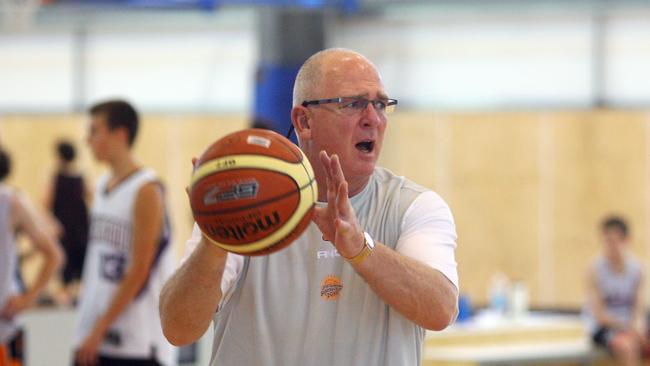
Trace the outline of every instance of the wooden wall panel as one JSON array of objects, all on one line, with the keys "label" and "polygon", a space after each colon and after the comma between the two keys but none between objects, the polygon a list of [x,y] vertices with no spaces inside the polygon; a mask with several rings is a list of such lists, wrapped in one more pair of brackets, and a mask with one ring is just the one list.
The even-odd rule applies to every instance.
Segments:
[{"label": "wooden wall panel", "polygon": [[[191,157],[200,155],[207,146],[226,134],[242,128],[246,125],[247,121],[243,116],[175,116],[148,116],[143,119],[134,148],[134,152],[139,162],[156,170],[162,179],[167,191],[166,197],[173,226],[174,242],[180,256],[185,241],[191,232],[192,219],[185,191],[190,179],[191,171]],[[80,167],[86,174],[91,184],[108,168],[94,162],[90,151],[85,142],[87,131],[87,118],[83,116],[5,116],[0,119],[0,141],[11,153],[15,168],[8,182],[19,187],[38,203],[42,202],[45,186],[55,167],[54,143],[64,136],[77,144]]]},{"label": "wooden wall panel", "polygon": [[603,217],[613,213],[622,215],[627,218],[633,231],[632,251],[646,261],[647,255],[645,248],[646,184],[646,166],[648,158],[646,153],[645,114],[636,112],[598,111],[574,115],[567,113],[555,115],[553,122],[557,136],[555,199],[555,226],[554,255],[556,272],[554,296],[546,300],[554,304],[570,306],[579,302],[583,297],[584,270],[600,248],[598,226]]},{"label": "wooden wall panel", "polygon": [[478,303],[485,303],[490,276],[501,271],[512,279],[523,279],[530,288],[531,302],[538,306],[553,306],[580,307],[583,297],[584,271],[600,248],[597,225],[604,216],[610,213],[618,213],[629,219],[633,229],[634,239],[631,250],[647,263],[650,255],[647,248],[648,193],[647,114],[642,111],[560,111],[556,112],[514,112],[423,114],[400,114],[391,120],[382,163],[395,171],[439,192],[451,206],[456,218],[459,236],[458,259],[462,290]]},{"label": "wooden wall panel", "polygon": [[452,171],[454,192],[450,202],[456,215],[459,235],[458,258],[466,260],[459,268],[464,278],[472,277],[465,285],[467,290],[476,300],[485,295],[489,279],[498,270],[503,271],[512,279],[526,280],[536,294],[536,282],[531,274],[538,274],[537,257],[528,253],[535,253],[537,234],[537,143],[534,132],[537,126],[536,121],[527,119],[524,115],[492,115],[487,118],[479,114],[475,115],[454,117]]},{"label": "wooden wall panel", "polygon": [[[391,116],[380,164],[438,192],[450,205],[455,217],[459,237],[457,255],[462,290],[476,303],[485,303],[489,278],[499,270],[511,278],[526,281],[533,305],[579,307],[582,303],[584,270],[599,248],[597,224],[607,213],[620,213],[630,220],[633,232],[632,251],[649,265],[650,179],[649,139],[650,114],[645,111],[600,111],[497,112],[471,113],[401,113]],[[166,185],[175,233],[175,244],[179,254],[190,231],[192,221],[184,188],[189,182],[191,157],[200,154],[208,144],[227,133],[245,127],[247,119],[242,116],[209,116],[162,115],[145,117],[135,151],[141,162],[158,170]],[[62,135],[78,141],[81,166],[93,180],[106,169],[93,162],[85,143],[86,123],[84,116],[55,116],[0,116],[0,142],[11,150],[16,168],[10,181],[39,201],[43,195],[43,187],[54,167],[53,144]]]}]

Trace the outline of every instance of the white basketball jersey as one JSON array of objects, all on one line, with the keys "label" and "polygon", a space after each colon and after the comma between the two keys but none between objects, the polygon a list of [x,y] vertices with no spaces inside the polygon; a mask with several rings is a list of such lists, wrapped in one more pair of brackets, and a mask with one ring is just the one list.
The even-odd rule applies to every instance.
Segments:
[{"label": "white basketball jersey", "polygon": [[[110,192],[106,191],[109,175],[103,176],[98,183],[91,212],[91,225],[82,281],[83,287],[80,302],[80,312],[76,342],[77,346],[89,334],[98,318],[106,311],[111,302],[125,271],[131,263],[132,241],[132,227],[134,219],[135,201],[140,188],[147,183],[159,181],[156,174],[150,169],[140,169],[113,188]],[[134,300],[119,316],[109,329],[100,347],[99,353],[106,356],[124,358],[156,358],[158,362],[164,365],[175,365],[176,354],[175,348],[167,342],[163,335],[158,312],[159,293],[165,281],[173,272],[175,266],[170,245],[170,228],[166,213],[161,237],[148,279]]]},{"label": "white basketball jersey", "polygon": [[[11,224],[11,205],[13,194],[10,188],[0,185],[0,308],[2,308],[8,299],[19,292],[19,288],[17,274],[17,253],[13,227]],[[18,329],[16,319],[5,319],[0,317],[0,345],[9,341]]]}]

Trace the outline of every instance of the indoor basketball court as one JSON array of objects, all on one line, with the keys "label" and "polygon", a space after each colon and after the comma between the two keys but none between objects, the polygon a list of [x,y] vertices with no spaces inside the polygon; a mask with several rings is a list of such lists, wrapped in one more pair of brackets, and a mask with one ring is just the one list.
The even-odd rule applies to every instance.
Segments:
[{"label": "indoor basketball court", "polygon": [[[98,237],[97,190],[104,178],[120,187],[109,158],[99,160],[97,150],[110,157],[121,135],[93,143],[91,105],[108,100],[128,101],[138,112],[137,138],[128,148],[139,164],[156,172],[164,231],[168,226],[175,270],[182,272],[197,249],[186,243],[203,238],[217,248],[221,273],[235,272],[227,287],[222,277],[210,291],[186,281],[182,287],[203,289],[206,298],[218,298],[209,326],[173,351],[178,365],[238,364],[223,349],[237,348],[241,365],[288,341],[302,345],[268,361],[268,365],[348,363],[336,357],[350,353],[349,364],[395,364],[389,345],[376,352],[373,339],[399,340],[422,366],[475,365],[650,365],[650,335],[647,331],[650,255],[650,61],[650,3],[642,1],[499,0],[0,0],[0,148],[9,154],[11,163],[0,189],[20,193],[33,204],[34,226],[64,247],[66,234],[55,216],[49,188],[60,167],[54,146],[65,139],[76,148],[74,171],[84,178],[90,223],[88,246]],[[17,249],[0,252],[0,315],[10,299],[45,281],[37,299],[0,319],[0,366],[73,365],[80,346],[78,328],[85,273],[79,272],[72,292],[65,292],[64,263],[44,281],[47,257],[25,227],[11,226],[0,196],[0,230]],[[306,59],[329,47],[353,50],[339,65],[360,54],[364,66],[355,72],[334,67],[327,73],[305,76],[307,92],[296,92],[293,84]],[[443,302],[433,288],[429,294],[418,287],[424,273],[453,286],[455,304],[452,324],[433,330],[416,315]],[[366,179],[358,191],[351,176],[343,185],[340,175],[375,164],[391,173]],[[109,323],[97,346],[100,352],[135,344],[127,336],[111,333]],[[114,284],[119,289],[121,276],[138,267],[127,254],[101,265],[120,274]],[[428,192],[440,215],[426,221],[414,193]],[[145,274],[132,289],[113,320],[150,285]],[[105,231],[130,243],[138,229],[105,225]],[[404,249],[408,239],[446,247],[438,252]],[[315,329],[329,320],[336,340],[321,341]],[[452,276],[442,267],[415,270],[448,254]],[[330,150],[325,158],[308,152],[310,148],[332,149],[347,145],[354,154]],[[404,263],[401,291],[382,290],[402,277],[390,271]],[[450,236],[416,227],[447,224]],[[310,281],[304,298],[298,295],[299,281]],[[155,268],[160,250],[145,258]],[[392,258],[371,270],[380,254]],[[108,136],[123,127],[114,127],[106,116]],[[376,312],[387,318],[365,319]],[[325,356],[316,351],[332,344]],[[349,156],[359,157],[352,169]]]}]

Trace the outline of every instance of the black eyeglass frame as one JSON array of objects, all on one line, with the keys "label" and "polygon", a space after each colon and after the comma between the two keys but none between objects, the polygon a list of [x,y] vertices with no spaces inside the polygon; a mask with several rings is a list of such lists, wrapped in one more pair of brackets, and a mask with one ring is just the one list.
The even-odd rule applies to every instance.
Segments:
[{"label": "black eyeglass frame", "polygon": [[342,103],[346,101],[346,99],[350,99],[354,101],[366,101],[364,108],[365,109],[369,103],[372,103],[374,108],[376,102],[385,102],[385,107],[394,106],[398,104],[398,100],[389,98],[383,99],[375,99],[373,100],[362,97],[352,96],[354,97],[341,97],[325,99],[303,101],[301,104],[304,108],[310,105],[316,105],[336,103]]},{"label": "black eyeglass frame", "polygon": [[[311,105],[316,105],[336,103],[342,103],[346,101],[346,99],[352,99],[356,101],[366,101],[363,109],[367,108],[368,104],[372,103],[373,106],[376,110],[375,103],[378,102],[385,102],[385,107],[394,106],[398,104],[398,100],[389,98],[385,99],[377,99],[373,100],[361,97],[341,97],[324,99],[312,100],[307,100],[302,102],[300,106],[307,107]],[[293,133],[294,127],[292,123],[290,128],[286,135],[286,138],[290,138],[292,131]]]}]

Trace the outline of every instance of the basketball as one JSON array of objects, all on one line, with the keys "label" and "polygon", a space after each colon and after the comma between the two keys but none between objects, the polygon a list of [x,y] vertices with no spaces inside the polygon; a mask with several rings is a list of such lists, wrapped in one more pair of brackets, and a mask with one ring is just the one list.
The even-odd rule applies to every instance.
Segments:
[{"label": "basketball", "polygon": [[287,247],[305,230],[312,218],[317,195],[317,188],[312,167],[301,149],[284,137],[270,130],[256,129],[247,129],[227,135],[209,146],[196,163],[192,176],[189,194],[191,207],[194,218],[204,235],[214,244],[230,252],[250,256],[266,255]]}]

